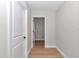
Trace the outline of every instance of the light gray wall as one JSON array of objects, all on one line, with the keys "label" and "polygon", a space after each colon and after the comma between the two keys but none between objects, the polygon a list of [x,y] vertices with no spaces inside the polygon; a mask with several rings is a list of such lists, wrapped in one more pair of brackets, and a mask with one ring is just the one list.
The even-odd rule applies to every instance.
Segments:
[{"label": "light gray wall", "polygon": [[46,24],[45,27],[45,46],[47,47],[51,47],[55,46],[55,12],[53,12],[49,10],[48,11],[42,10],[32,10],[32,16],[40,16],[38,17],[42,16],[40,17],[45,16],[46,17],[45,24]]},{"label": "light gray wall", "polygon": [[60,9],[59,11],[58,9],[56,20],[56,44],[58,48],[62,51],[69,57],[79,57],[78,54],[79,56],[78,51],[79,53],[78,44],[77,45],[78,42],[78,30],[79,32],[78,27],[79,27],[78,22],[78,16],[79,14],[78,13],[79,9],[78,8],[79,6],[77,0],[76,2],[74,1],[75,2],[71,1],[67,1],[69,2],[65,2],[65,3]]}]

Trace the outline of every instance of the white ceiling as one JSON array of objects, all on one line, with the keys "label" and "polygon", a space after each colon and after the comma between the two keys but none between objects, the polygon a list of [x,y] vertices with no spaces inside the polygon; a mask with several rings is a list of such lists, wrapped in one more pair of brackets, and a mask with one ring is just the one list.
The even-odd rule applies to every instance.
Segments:
[{"label": "white ceiling", "polygon": [[55,11],[65,2],[63,1],[28,1],[29,4],[31,9],[34,10],[51,10]]}]

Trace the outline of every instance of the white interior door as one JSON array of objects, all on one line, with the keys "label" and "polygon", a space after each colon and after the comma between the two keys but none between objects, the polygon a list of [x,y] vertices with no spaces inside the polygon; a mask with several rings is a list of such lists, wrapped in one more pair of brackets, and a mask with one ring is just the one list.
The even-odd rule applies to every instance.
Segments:
[{"label": "white interior door", "polygon": [[24,36],[24,24],[25,18],[24,20],[25,16],[24,18],[25,13],[25,9],[21,6],[20,2],[14,1],[16,2],[12,2],[12,38],[11,43],[12,41],[11,45],[12,43],[11,49],[12,47],[12,57],[15,58],[20,58],[25,56],[25,45],[24,41],[25,43]]},{"label": "white interior door", "polygon": [[34,18],[35,26],[35,36],[36,40],[44,40],[44,18]]}]

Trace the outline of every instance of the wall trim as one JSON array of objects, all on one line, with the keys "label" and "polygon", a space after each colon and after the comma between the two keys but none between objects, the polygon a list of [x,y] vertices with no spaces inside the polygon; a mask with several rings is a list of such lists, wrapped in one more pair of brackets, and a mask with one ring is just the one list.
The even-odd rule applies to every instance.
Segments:
[{"label": "wall trim", "polygon": [[56,48],[56,46],[54,45],[46,45],[45,48]]},{"label": "wall trim", "polygon": [[25,58],[28,58],[29,55],[31,50],[30,48],[29,51],[28,50],[25,56]]},{"label": "wall trim", "polygon": [[62,50],[57,47],[56,48],[64,58],[68,58],[68,57]]}]

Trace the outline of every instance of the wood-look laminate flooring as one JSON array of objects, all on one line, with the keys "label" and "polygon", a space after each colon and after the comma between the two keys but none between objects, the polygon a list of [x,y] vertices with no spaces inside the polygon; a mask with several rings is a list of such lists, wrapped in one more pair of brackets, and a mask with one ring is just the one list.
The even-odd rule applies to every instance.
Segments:
[{"label": "wood-look laminate flooring", "polygon": [[35,41],[35,45],[34,48],[32,48],[30,53],[29,54],[28,58],[63,58],[63,56],[55,49],[57,48],[44,48],[44,41]]}]

